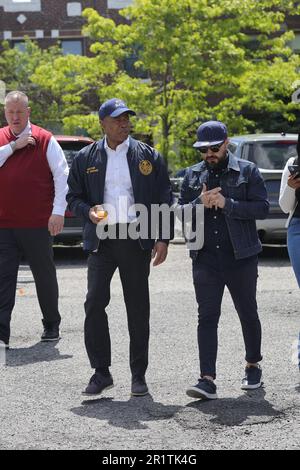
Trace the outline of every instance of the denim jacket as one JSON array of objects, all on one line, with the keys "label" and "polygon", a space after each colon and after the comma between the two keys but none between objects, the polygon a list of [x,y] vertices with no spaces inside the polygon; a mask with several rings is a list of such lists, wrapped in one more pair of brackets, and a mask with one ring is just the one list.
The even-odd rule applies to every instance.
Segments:
[{"label": "denim jacket", "polygon": [[[223,210],[234,252],[235,259],[243,259],[254,255],[263,250],[257,233],[255,219],[264,219],[268,216],[269,204],[267,197],[267,193],[264,181],[257,167],[251,162],[237,158],[228,151],[229,159],[228,166],[222,175],[220,185],[222,189],[221,193],[225,198],[225,206]],[[196,204],[201,204],[200,196],[204,183],[207,184],[209,175],[205,162],[203,161],[187,169],[183,183],[178,203],[182,207],[190,203],[194,208]],[[198,251],[190,251],[191,258],[196,258]]]}]

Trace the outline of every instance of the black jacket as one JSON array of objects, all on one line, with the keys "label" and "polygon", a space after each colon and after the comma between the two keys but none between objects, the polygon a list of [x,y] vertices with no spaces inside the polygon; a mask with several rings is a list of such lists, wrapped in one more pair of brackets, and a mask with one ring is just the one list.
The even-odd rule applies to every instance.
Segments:
[{"label": "black jacket", "polygon": [[[166,166],[162,157],[157,151],[148,145],[130,137],[129,150],[127,156],[135,203],[144,205],[148,210],[149,229],[157,235],[152,239],[149,235],[145,238],[140,237],[140,244],[143,249],[152,249],[156,239],[168,242],[173,236],[173,216],[170,217],[170,237],[163,237],[161,220],[157,227],[153,227],[153,219],[151,222],[151,205],[156,204],[166,204],[170,207],[173,202],[172,190]],[[68,204],[72,212],[84,219],[83,238],[83,249],[90,251],[97,249],[99,242],[96,232],[96,226],[89,218],[89,209],[95,205],[103,204],[107,160],[107,156],[104,146],[104,139],[82,148],[72,163],[68,180],[69,190],[67,197]]]}]

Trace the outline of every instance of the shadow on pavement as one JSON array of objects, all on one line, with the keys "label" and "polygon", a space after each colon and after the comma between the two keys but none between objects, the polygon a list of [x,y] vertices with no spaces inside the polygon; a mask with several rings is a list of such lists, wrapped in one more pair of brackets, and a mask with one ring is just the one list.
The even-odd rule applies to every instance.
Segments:
[{"label": "shadow on pavement", "polygon": [[86,400],[82,402],[82,406],[70,410],[75,414],[82,417],[87,417],[104,421],[108,421],[108,424],[119,428],[123,428],[128,430],[141,429],[149,429],[144,421],[153,421],[164,420],[172,418],[183,406],[166,405],[154,401],[151,395],[142,397],[135,397],[131,398],[127,401],[117,401],[112,398],[102,398],[91,400]]},{"label": "shadow on pavement", "polygon": [[236,398],[230,398],[220,399],[213,401],[207,401],[199,400],[188,404],[187,407],[192,408],[200,412],[211,416],[210,423],[231,427],[245,424],[249,425],[267,423],[277,418],[283,417],[284,413],[274,409],[272,404],[265,400],[265,391],[262,389],[259,390],[248,392]]},{"label": "shadow on pavement", "polygon": [[69,359],[73,357],[72,355],[61,355],[58,349],[55,348],[58,342],[59,341],[44,343],[40,342],[26,348],[14,348],[9,350],[6,355],[6,366],[11,367],[16,367],[42,362],[47,362],[61,360],[65,359]]},{"label": "shadow on pavement", "polygon": [[252,425],[266,423],[284,417],[284,413],[275,409],[272,404],[265,400],[265,391],[262,389],[246,393],[236,398],[228,398],[209,401],[199,400],[189,403],[185,406],[179,405],[165,405],[159,402],[155,402],[151,396],[136,398],[131,398],[127,401],[117,401],[112,398],[105,397],[83,401],[80,407],[72,408],[71,412],[81,417],[86,417],[108,422],[109,425],[129,430],[140,429],[147,429],[148,427],[145,422],[171,419],[178,413],[179,420],[181,424],[185,423],[183,428],[191,428],[199,426],[199,420],[196,412],[192,415],[184,413],[187,408],[208,416],[210,423],[229,427],[245,425]]}]

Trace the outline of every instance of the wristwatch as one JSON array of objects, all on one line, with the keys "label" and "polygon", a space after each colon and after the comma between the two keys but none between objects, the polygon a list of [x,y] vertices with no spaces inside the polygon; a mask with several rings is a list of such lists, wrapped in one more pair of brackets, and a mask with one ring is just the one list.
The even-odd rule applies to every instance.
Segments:
[{"label": "wristwatch", "polygon": [[12,141],[9,143],[13,152],[15,151],[16,147],[16,141]]}]

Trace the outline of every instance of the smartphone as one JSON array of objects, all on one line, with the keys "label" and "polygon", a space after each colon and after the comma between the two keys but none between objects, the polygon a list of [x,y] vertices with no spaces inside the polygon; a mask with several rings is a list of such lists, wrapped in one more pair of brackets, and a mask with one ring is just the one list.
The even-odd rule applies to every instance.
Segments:
[{"label": "smartphone", "polygon": [[288,165],[289,172],[290,170],[291,175],[299,177],[300,175],[300,169],[299,165],[290,165],[289,167]]}]

